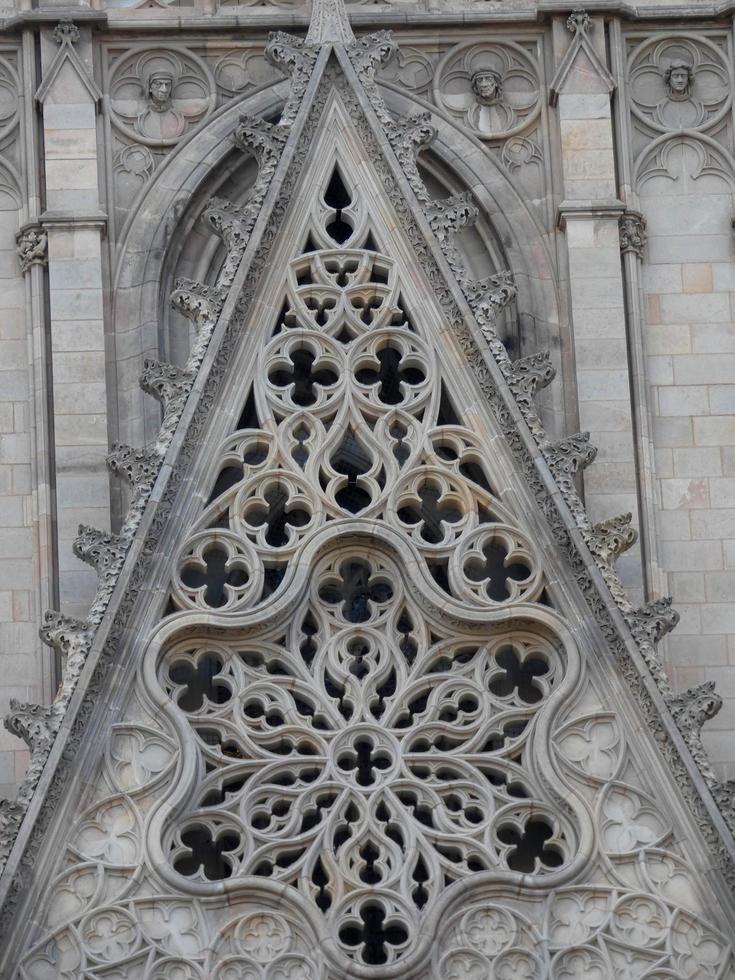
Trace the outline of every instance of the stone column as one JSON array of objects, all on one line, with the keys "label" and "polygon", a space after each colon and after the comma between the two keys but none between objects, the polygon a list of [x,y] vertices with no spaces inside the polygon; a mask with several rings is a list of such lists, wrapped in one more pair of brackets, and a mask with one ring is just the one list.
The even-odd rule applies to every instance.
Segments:
[{"label": "stone column", "polygon": [[72,554],[72,544],[80,522],[109,529],[110,501],[109,478],[104,459],[108,451],[108,426],[102,259],[102,238],[107,217],[100,211],[97,142],[97,111],[100,96],[91,74],[91,43],[73,25],[65,24],[56,28],[52,35],[59,47],[54,56],[49,36],[44,37],[44,80],[37,96],[42,105],[46,183],[46,209],[40,219],[48,234],[48,258],[57,500],[60,607],[63,611],[83,618],[96,589],[96,573]]},{"label": "stone column", "polygon": [[[597,460],[584,474],[585,499],[590,518],[595,522],[622,512],[632,511],[634,523],[639,524],[634,426],[631,405],[631,381],[628,360],[625,297],[620,255],[618,221],[625,207],[617,197],[611,99],[614,83],[604,63],[604,39],[602,18],[594,25],[586,14],[572,14],[566,26],[572,35],[571,45],[561,20],[554,26],[557,53],[566,48],[551,85],[551,102],[556,105],[560,136],[564,199],[559,208],[559,226],[566,236],[571,314],[580,428],[591,432],[591,440],[599,449]],[[643,598],[640,553],[636,548],[619,559],[618,570],[634,602]]]}]

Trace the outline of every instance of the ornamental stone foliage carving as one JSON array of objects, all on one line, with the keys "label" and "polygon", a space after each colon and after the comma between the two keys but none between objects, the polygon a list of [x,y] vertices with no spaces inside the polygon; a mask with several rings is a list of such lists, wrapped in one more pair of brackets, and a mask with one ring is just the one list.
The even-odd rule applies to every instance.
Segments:
[{"label": "ornamental stone foliage carving", "polygon": [[541,108],[538,69],[534,54],[519,44],[510,41],[488,43],[464,42],[451,49],[438,64],[434,77],[434,97],[436,104],[446,110],[481,138],[489,140],[504,139],[520,132],[532,124],[538,116]]},{"label": "ornamental stone foliage carving", "polygon": [[167,49],[157,48],[137,49],[119,57],[112,66],[109,83],[110,93],[110,113],[114,125],[130,139],[151,147],[164,147],[174,145],[213,110],[216,96],[214,80],[205,62],[190,50],[172,47]]},{"label": "ornamental stone foliage carving", "polygon": [[[483,416],[471,430],[473,380],[439,340],[447,327],[407,267],[378,246],[397,234],[348,177],[355,169],[341,155],[302,213],[310,235],[289,233],[294,255],[284,270],[272,269],[252,362],[232,390],[237,423],[214,455],[203,507],[182,541],[171,585],[171,612],[151,634],[124,716],[111,728],[94,791],[85,797],[50,885],[38,932],[23,954],[19,980],[90,976],[171,980],[340,980],[400,976],[410,980],[637,978],[722,978],[732,966],[730,941],[711,911],[640,759],[636,737],[610,707],[563,615],[551,605],[546,563],[509,494],[499,495],[492,422]],[[520,364],[514,376],[525,393],[551,380],[549,360],[538,356]],[[581,443],[566,454],[582,460],[588,451]]]},{"label": "ornamental stone foliage carving", "polygon": [[51,33],[54,40],[58,44],[76,44],[80,38],[80,33],[78,28],[71,19],[66,18],[61,20],[53,29]]},{"label": "ornamental stone foliage carving", "polygon": [[701,35],[695,39],[678,34],[653,36],[634,49],[629,58],[628,65],[631,107],[634,116],[652,131],[662,133],[680,129],[697,130],[708,130],[721,121],[729,111],[732,100],[733,78],[726,52],[719,44]]},{"label": "ornamental stone foliage carving", "polygon": [[29,227],[21,230],[16,237],[16,249],[21,270],[24,274],[34,265],[46,266],[48,261],[48,237],[46,232],[39,227]]},{"label": "ornamental stone foliage carving", "polygon": [[642,259],[647,241],[646,221],[642,214],[635,212],[628,211],[621,216],[619,220],[620,242],[621,254],[633,253]]}]

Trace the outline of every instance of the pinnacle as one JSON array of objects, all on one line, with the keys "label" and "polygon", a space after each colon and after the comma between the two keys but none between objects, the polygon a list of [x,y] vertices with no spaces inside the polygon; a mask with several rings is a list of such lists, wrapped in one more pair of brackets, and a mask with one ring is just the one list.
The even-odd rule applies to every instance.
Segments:
[{"label": "pinnacle", "polygon": [[353,44],[355,39],[343,0],[312,0],[311,20],[305,43],[312,45],[320,45],[332,43],[347,45]]}]

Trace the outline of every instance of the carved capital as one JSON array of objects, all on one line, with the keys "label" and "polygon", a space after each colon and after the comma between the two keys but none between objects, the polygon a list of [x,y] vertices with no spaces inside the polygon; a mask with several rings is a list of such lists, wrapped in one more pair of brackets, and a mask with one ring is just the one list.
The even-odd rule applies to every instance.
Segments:
[{"label": "carved capital", "polygon": [[21,270],[24,274],[34,265],[47,266],[48,256],[48,239],[46,231],[39,227],[30,227],[22,230],[16,235],[16,250]]},{"label": "carved capital", "polygon": [[637,539],[637,531],[631,526],[632,513],[625,513],[595,524],[590,528],[583,532],[587,544],[593,556],[612,569],[617,558],[634,545]]},{"label": "carved capital", "polygon": [[588,13],[582,8],[574,8],[570,14],[566,22],[567,29],[574,34],[584,34],[591,33],[592,27],[591,19]]},{"label": "carved capital", "polygon": [[152,449],[140,450],[121,443],[113,443],[112,451],[107,457],[107,465],[111,471],[125,480],[135,491],[148,492],[154,482],[159,471],[161,460],[160,453]]},{"label": "carved capital", "polygon": [[642,259],[647,240],[646,227],[646,219],[637,212],[627,211],[619,219],[619,226],[620,248],[622,254],[632,252]]},{"label": "carved capital", "polygon": [[629,620],[632,632],[639,638],[649,642],[653,645],[658,644],[664,636],[673,630],[678,624],[680,617],[679,613],[672,606],[672,597],[663,597],[652,601],[634,611]]},{"label": "carved capital", "polygon": [[117,575],[124,561],[127,550],[127,546],[118,535],[108,533],[86,525],[79,525],[78,535],[73,544],[74,554],[81,560],[93,567],[97,572],[100,579],[106,579],[113,575]]},{"label": "carved capital", "polygon": [[52,36],[57,44],[62,44],[67,43],[72,45],[78,42],[80,38],[80,31],[70,18],[62,18],[52,31]]},{"label": "carved capital", "polygon": [[222,308],[225,297],[224,291],[217,286],[209,285],[185,278],[180,278],[175,281],[175,287],[170,298],[172,306],[190,320],[198,331],[207,324],[213,325],[216,321]]}]

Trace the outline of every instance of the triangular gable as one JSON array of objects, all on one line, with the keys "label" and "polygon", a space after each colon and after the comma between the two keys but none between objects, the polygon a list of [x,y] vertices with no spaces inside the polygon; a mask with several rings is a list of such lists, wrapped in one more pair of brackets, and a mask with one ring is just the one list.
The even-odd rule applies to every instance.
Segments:
[{"label": "triangular gable", "polygon": [[[42,105],[52,96],[54,87],[68,74],[67,85],[74,86],[98,107],[103,95],[73,46],[77,36],[68,31],[59,33],[60,41],[60,47],[42,82],[37,91],[35,97],[37,102]],[[75,91],[72,86],[69,91]]]},{"label": "triangular gable", "polygon": [[587,78],[587,83],[582,90],[589,91],[598,88],[601,92],[612,93],[616,87],[615,81],[597,53],[588,35],[591,23],[589,14],[581,10],[574,10],[567,20],[567,26],[573,33],[573,38],[549,85],[549,100],[551,105],[556,105],[560,94],[575,71],[582,79]]},{"label": "triangular gable", "polygon": [[[429,202],[413,155],[431,136],[427,120],[393,122],[373,88],[374,59],[388,39],[364,40],[323,74],[329,51],[318,58],[280,37],[276,43],[294,65],[299,114],[292,100],[282,130],[246,121],[240,137],[260,152],[259,218],[215,201],[209,217],[231,249],[216,287],[180,283],[174,299],[199,325],[199,342],[185,371],[150,365],[144,383],[168,404],[159,455],[168,455],[141,521],[143,497],[119,540],[84,535],[78,548],[100,567],[103,591],[91,618],[102,622],[75,689],[11,860],[12,868],[34,845],[22,835],[47,833],[45,868],[50,872],[54,843],[67,842],[77,800],[58,794],[70,745],[78,747],[76,766],[99,773],[74,826],[67,867],[55,884],[56,919],[27,946],[26,976],[102,976],[111,968],[130,978],[187,963],[192,976],[251,976],[321,976],[325,958],[338,970],[372,977],[383,963],[412,977],[432,955],[437,977],[471,976],[473,971],[538,970],[621,969],[631,958],[694,975],[707,958],[712,977],[728,970],[727,899],[716,879],[721,909],[710,909],[689,863],[707,859],[694,842],[683,854],[675,839],[691,833],[686,813],[659,760],[647,778],[651,748],[635,746],[631,712],[617,670],[602,684],[607,649],[579,606],[579,588],[594,604],[608,643],[662,740],[681,741],[649,676],[635,664],[655,657],[649,638],[666,625],[665,608],[637,614],[617,598],[645,641],[637,647],[613,598],[615,557],[633,538],[625,520],[589,527],[570,478],[593,455],[583,437],[550,446],[532,406],[533,390],[551,378],[542,358],[513,366],[493,332],[493,318],[514,293],[510,282],[460,283],[451,232],[473,218],[469,201]],[[303,719],[311,717],[313,737],[339,723],[336,784],[370,797],[363,780],[390,778],[404,817],[373,814],[378,831],[344,808],[335,818],[327,863],[297,855],[294,840],[263,846],[262,867],[236,843],[237,819],[202,813],[204,786],[226,809],[263,765],[240,744],[233,721],[195,716],[200,707],[232,701],[233,692],[267,739],[284,723],[291,770],[319,755],[304,737]],[[309,212],[299,217],[317,240],[300,242],[311,258],[299,258],[293,238],[305,186],[324,190],[324,180],[308,183],[320,152],[327,159],[341,122],[343,170],[361,174],[370,213],[327,201],[333,219],[373,234],[343,248]],[[222,449],[231,469],[268,453],[275,425],[288,429],[293,460],[318,451],[323,458],[247,495],[262,460],[201,509],[213,489],[212,457],[200,448],[216,427],[232,435]],[[394,734],[382,746],[374,726],[413,683],[404,710],[426,721],[413,742],[415,780],[396,779]],[[365,410],[341,427],[319,421],[341,363],[340,343],[364,375],[349,403]],[[259,322],[270,339],[275,392],[256,391],[254,416],[248,408],[246,340]],[[386,409],[380,398],[382,368],[397,356],[417,391],[414,408]],[[408,646],[392,680],[371,637],[385,614]],[[151,488],[156,456],[119,449],[114,463],[136,485]],[[317,692],[309,659],[329,657],[345,629],[361,639],[366,651],[341,653]],[[466,759],[455,740],[477,715],[478,677],[487,677],[483,718],[492,723]],[[308,624],[306,574],[322,584],[334,636]],[[348,710],[372,672],[372,724],[356,742]],[[330,558],[329,525],[308,512],[316,485],[344,516]],[[286,820],[295,791],[286,789],[246,812],[266,825]],[[308,831],[327,818],[329,786],[321,798],[296,778]],[[451,528],[464,502],[476,517],[464,544],[454,549]],[[207,540],[220,552],[217,593],[201,577]],[[241,648],[253,631],[263,642],[226,669],[228,629]],[[171,616],[158,628],[177,546],[186,577],[174,575]],[[71,645],[92,627],[54,623],[57,642]],[[696,769],[686,751],[668,756],[684,786]],[[378,319],[377,341],[350,320],[357,308]],[[370,509],[393,484],[392,524]],[[330,334],[330,314],[349,293],[352,313]],[[454,752],[465,778],[431,775]],[[366,449],[379,439],[396,443],[382,466]],[[417,471],[401,490],[398,463],[407,451]],[[436,429],[440,441],[421,463],[415,446]],[[293,492],[270,526],[266,515],[285,485]],[[41,908],[48,880],[30,881],[31,906]],[[239,538],[217,508],[232,512],[244,502]],[[290,859],[309,865],[306,881],[288,882]],[[500,550],[513,575],[485,575]],[[591,910],[566,934],[565,907]],[[555,549],[566,552],[578,583],[553,560]],[[164,685],[156,681],[160,652],[172,659]],[[531,510],[527,483],[557,540]],[[190,749],[197,724],[212,752]],[[355,660],[339,692],[339,660]],[[502,813],[491,829],[477,831],[487,812]],[[444,408],[436,389],[437,370],[450,396]],[[650,935],[629,929],[646,912]],[[205,644],[187,649],[183,628]],[[587,687],[573,688],[583,669],[590,672]],[[454,354],[431,355],[441,339]],[[193,385],[172,443],[170,432]],[[91,703],[109,699],[110,717]],[[204,658],[220,648],[217,670]],[[185,819],[172,831],[169,809]],[[82,734],[87,714],[97,734]],[[399,585],[405,605],[391,608]],[[288,564],[303,542],[301,563]],[[255,554],[271,547],[270,564]],[[276,719],[286,702],[292,717]],[[315,315],[314,330],[298,319]]]}]

